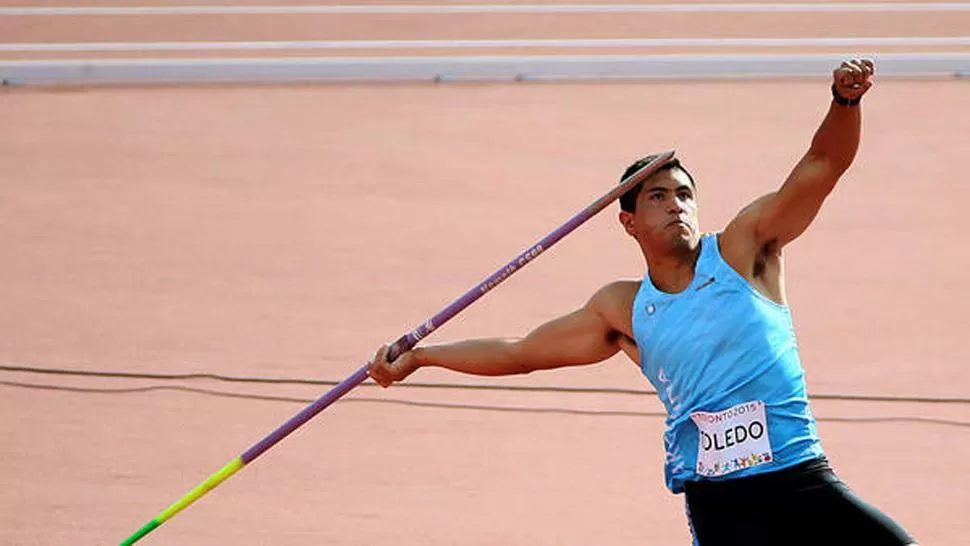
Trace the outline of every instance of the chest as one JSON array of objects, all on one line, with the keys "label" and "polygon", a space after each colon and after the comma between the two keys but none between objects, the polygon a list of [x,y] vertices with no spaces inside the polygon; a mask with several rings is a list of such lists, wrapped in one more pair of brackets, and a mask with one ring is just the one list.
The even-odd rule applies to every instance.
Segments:
[{"label": "chest", "polygon": [[695,384],[703,380],[701,376],[722,378],[745,374],[764,360],[771,360],[775,354],[793,344],[793,327],[786,308],[761,296],[741,279],[722,278],[712,273],[696,281],[688,290],[676,295],[648,291],[636,300],[633,328],[639,350],[641,369],[654,383]]},{"label": "chest", "polygon": [[671,363],[686,359],[705,348],[722,345],[726,341],[737,335],[737,323],[735,319],[751,311],[737,295],[736,290],[718,281],[715,275],[708,275],[682,293],[675,295],[657,293],[638,298],[633,327],[640,351],[646,362],[655,363]]}]

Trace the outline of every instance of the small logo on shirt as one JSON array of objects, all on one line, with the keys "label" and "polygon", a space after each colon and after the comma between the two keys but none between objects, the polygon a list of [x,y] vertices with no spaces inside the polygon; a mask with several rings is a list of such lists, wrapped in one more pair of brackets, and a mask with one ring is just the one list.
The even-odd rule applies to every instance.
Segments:
[{"label": "small logo on shirt", "polygon": [[695,292],[698,292],[704,288],[714,283],[716,279],[713,275],[709,279],[700,285],[695,289]]},{"label": "small logo on shirt", "polygon": [[647,305],[646,310],[646,311],[648,315],[652,315],[654,314],[656,310],[655,305],[651,303]]}]

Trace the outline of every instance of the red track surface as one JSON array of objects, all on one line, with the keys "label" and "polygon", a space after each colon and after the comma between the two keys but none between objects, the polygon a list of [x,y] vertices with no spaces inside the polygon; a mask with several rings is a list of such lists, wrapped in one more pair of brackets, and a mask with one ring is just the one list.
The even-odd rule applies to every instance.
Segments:
[{"label": "red track surface", "polygon": [[[377,345],[408,331],[603,192],[633,157],[674,147],[699,180],[703,228],[717,229],[749,200],[777,186],[806,146],[829,101],[824,73],[816,82],[423,85],[7,91],[0,93],[0,332],[0,361],[24,365],[138,372],[212,372],[236,375],[341,379],[357,368]],[[661,418],[489,411],[388,405],[383,400],[574,410],[660,411],[652,396],[360,388],[146,539],[143,544],[306,545],[687,544],[682,501],[662,489]],[[812,393],[968,397],[965,321],[969,189],[961,178],[970,126],[966,82],[881,81],[866,98],[866,127],[861,154],[811,230],[788,250],[789,289]],[[301,408],[301,404],[234,399],[184,392],[97,394],[0,387],[0,544],[115,544]],[[970,484],[970,428],[923,422],[842,422],[831,418],[918,417],[968,422],[968,406],[815,401],[825,447],[839,473],[864,497],[895,516],[926,545],[956,545],[965,540]],[[611,208],[431,337],[435,341],[482,335],[512,335],[580,304],[601,283],[643,274],[639,251],[620,231]],[[424,371],[414,381],[648,388],[634,366],[618,358],[602,366],[493,381]],[[49,385],[110,388],[158,385],[158,381],[88,379],[4,373],[0,380]],[[234,392],[312,398],[324,389],[195,382],[180,385]]]}]

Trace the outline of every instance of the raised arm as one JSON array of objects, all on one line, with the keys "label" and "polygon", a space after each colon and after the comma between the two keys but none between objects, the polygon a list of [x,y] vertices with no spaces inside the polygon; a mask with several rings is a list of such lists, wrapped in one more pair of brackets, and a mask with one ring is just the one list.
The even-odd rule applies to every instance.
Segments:
[{"label": "raised arm", "polygon": [[584,306],[570,313],[547,322],[520,338],[482,338],[417,348],[403,354],[391,364],[386,361],[387,346],[382,346],[369,365],[369,374],[377,382],[385,387],[408,376],[420,367],[439,367],[467,374],[486,376],[525,374],[533,371],[597,363],[610,358],[622,348],[630,355],[630,348],[628,319],[624,322],[624,316],[629,316],[635,290],[634,283],[618,282],[606,286],[597,291]]},{"label": "raised arm", "polygon": [[853,60],[842,63],[833,73],[833,98],[826,116],[817,130],[808,150],[796,165],[779,190],[763,198],[747,211],[754,217],[749,218],[757,246],[762,247],[766,245],[779,248],[795,239],[807,229],[818,213],[826,197],[831,193],[839,179],[852,163],[859,147],[861,128],[861,111],[859,100],[871,86],[875,67],[870,60]]}]

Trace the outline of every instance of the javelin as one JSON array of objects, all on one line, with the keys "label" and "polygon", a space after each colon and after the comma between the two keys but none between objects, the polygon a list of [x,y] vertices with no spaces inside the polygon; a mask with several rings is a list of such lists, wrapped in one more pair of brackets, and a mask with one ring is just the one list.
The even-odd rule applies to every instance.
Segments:
[{"label": "javelin", "polygon": [[[452,318],[581,225],[629,190],[656,172],[674,157],[674,151],[668,151],[658,155],[615,187],[498,270],[412,331],[402,336],[388,347],[388,361],[392,361],[415,346],[418,342]],[[350,376],[310,404],[275,430],[217,471],[122,542],[120,546],[130,546],[158,527],[223,482],[368,378],[368,366],[365,364]]]}]

